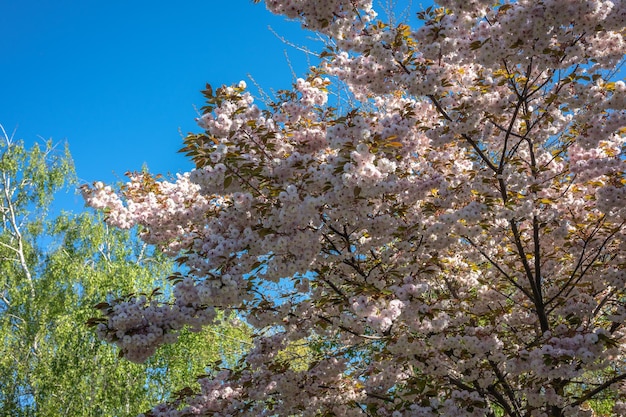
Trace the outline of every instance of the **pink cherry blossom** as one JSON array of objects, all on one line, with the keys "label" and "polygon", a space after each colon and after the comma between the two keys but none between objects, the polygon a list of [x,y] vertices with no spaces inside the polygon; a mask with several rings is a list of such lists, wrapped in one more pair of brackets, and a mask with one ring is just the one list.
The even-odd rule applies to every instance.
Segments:
[{"label": "pink cherry blossom", "polygon": [[[257,105],[244,83],[204,91],[208,107],[197,122],[204,132],[186,137],[183,149],[197,168],[170,181],[135,173],[119,191],[100,183],[82,188],[88,204],[107,213],[107,222],[120,228],[141,226],[143,240],[162,248],[184,266],[170,300],[130,296],[104,305],[98,336],[119,346],[127,359],[141,363],[161,345],[175,342],[180,328],[211,325],[217,309],[237,311],[256,331],[254,345],[234,369],[216,369],[213,376],[199,379],[201,390],[157,406],[145,416],[454,416],[592,416],[593,399],[611,396],[615,415],[623,415],[626,405],[626,206],[624,145],[626,141],[626,86],[615,75],[624,58],[626,3],[620,0],[554,0],[502,2],[475,0],[441,0],[441,7],[419,11],[420,27],[380,22],[370,0],[266,0],[268,10],[293,18],[330,40],[322,63],[269,105]],[[308,346],[298,367],[290,348],[295,344]]]}]

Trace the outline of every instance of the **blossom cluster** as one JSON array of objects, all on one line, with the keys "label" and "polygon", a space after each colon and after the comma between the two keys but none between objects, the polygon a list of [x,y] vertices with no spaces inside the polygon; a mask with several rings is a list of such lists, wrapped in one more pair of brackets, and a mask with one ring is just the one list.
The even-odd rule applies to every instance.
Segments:
[{"label": "blossom cluster", "polygon": [[206,308],[207,300],[203,303],[200,296],[201,292],[192,284],[194,283],[188,278],[177,284],[173,292],[176,298],[174,305],[160,303],[154,299],[148,300],[146,296],[134,296],[105,303],[99,306],[102,312],[107,319],[97,325],[96,332],[100,338],[118,346],[126,358],[134,362],[142,363],[153,355],[158,347],[165,344],[171,344],[177,341],[179,331],[185,326],[198,331],[204,326],[212,323],[216,316],[215,310],[211,308]]},{"label": "blossom cluster", "polygon": [[[170,182],[147,174],[132,174],[120,191],[99,183],[83,188],[88,204],[107,213],[107,222],[118,227],[141,226],[143,240],[160,246],[183,266],[184,273],[175,283],[172,301],[132,297],[105,304],[98,331],[101,338],[120,346],[127,359],[142,362],[160,345],[174,341],[179,328],[211,325],[217,308],[236,310],[256,331],[254,345],[234,370],[215,370],[215,376],[199,380],[201,390],[157,406],[146,415],[168,417],[188,415],[243,416],[303,415],[380,416],[590,416],[589,402],[608,392],[615,397],[615,414],[623,411],[626,349],[626,192],[624,146],[626,142],[625,83],[609,79],[626,53],[623,25],[626,3],[616,0],[571,1],[557,0],[503,2],[446,0],[418,14],[424,25],[414,30],[405,23],[378,22],[370,1],[267,0],[267,9],[297,20],[331,39],[322,64],[265,107],[256,104],[245,83],[206,90],[207,108],[197,122],[204,132],[186,137],[183,150],[197,167]],[[349,97],[336,108],[329,105],[329,92],[338,82],[348,87]],[[294,354],[294,345],[307,347]]]}]

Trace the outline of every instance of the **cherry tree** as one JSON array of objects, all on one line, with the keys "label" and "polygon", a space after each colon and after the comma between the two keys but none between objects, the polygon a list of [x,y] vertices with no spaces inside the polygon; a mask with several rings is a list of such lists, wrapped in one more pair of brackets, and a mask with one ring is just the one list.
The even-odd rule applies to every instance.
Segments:
[{"label": "cherry tree", "polygon": [[[154,416],[554,416],[592,416],[595,401],[604,397],[616,415],[626,415],[626,185],[624,152],[626,137],[626,85],[615,79],[625,54],[626,3],[621,0],[550,0],[507,2],[488,0],[439,0],[440,7],[416,11],[421,25],[387,24],[377,17],[369,0],[266,0],[268,10],[292,18],[329,39],[320,64],[269,105],[256,104],[243,83],[203,91],[208,101],[198,122],[204,132],[186,137],[183,150],[197,167],[169,182],[145,173],[132,175],[120,191],[98,182],[83,189],[89,205],[106,211],[109,224],[124,228],[142,225],[144,241],[161,246],[185,268],[177,277],[172,300],[131,297],[101,307],[100,337],[118,345],[129,360],[143,362],[162,344],[174,342],[181,327],[198,329],[215,321],[216,309],[235,311],[256,329],[253,345],[235,368],[220,368],[200,379],[200,392],[185,391],[173,402],[159,405],[145,415]],[[307,344],[299,357],[307,366],[293,366],[293,344]],[[348,86],[350,98],[337,97],[337,84]]]}]

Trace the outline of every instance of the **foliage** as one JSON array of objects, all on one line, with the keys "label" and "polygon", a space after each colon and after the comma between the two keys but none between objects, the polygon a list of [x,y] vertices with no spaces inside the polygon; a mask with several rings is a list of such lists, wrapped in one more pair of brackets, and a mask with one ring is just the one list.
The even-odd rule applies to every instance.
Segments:
[{"label": "foliage", "polygon": [[[187,136],[183,150],[195,163],[197,169],[170,182],[135,173],[119,193],[99,182],[83,190],[89,205],[107,210],[109,224],[120,227],[143,226],[142,240],[158,245],[187,269],[176,281],[173,301],[166,303],[127,298],[105,306],[98,328],[100,337],[119,346],[126,358],[144,362],[160,344],[170,342],[184,324],[194,327],[212,324],[218,308],[237,311],[256,329],[254,345],[237,367],[199,380],[201,390],[153,408],[151,416],[464,416],[588,416],[608,400],[615,415],[626,415],[625,367],[626,333],[626,212],[625,199],[626,85],[613,79],[624,60],[626,3],[618,0],[571,1],[559,0],[500,2],[481,0],[446,0],[417,14],[423,25],[415,31],[405,23],[393,25],[377,20],[370,0],[267,0],[269,10],[297,20],[330,39],[321,64],[265,109],[256,106],[244,83],[204,91],[207,102],[199,124],[205,132]],[[291,366],[285,359],[290,347],[305,340],[311,345],[302,366]],[[327,101],[337,82],[349,87],[351,107]]]},{"label": "foliage", "polygon": [[229,339],[246,342],[248,332],[245,327],[231,325],[230,319],[198,333],[184,332],[181,345],[164,347],[146,365],[138,365],[119,358],[117,350],[98,340],[85,324],[93,313],[93,305],[104,298],[148,289],[155,277],[170,274],[174,265],[159,251],[153,250],[129,232],[108,228],[100,218],[88,213],[75,215],[64,213],[52,218],[48,213],[54,194],[74,182],[74,168],[68,149],[58,149],[50,141],[27,149],[22,142],[13,141],[5,135],[0,152],[0,211],[2,218],[0,229],[0,340],[0,416],[121,416],[136,415],[156,402],[170,399],[173,392],[184,388],[218,358],[234,364],[242,349]]}]

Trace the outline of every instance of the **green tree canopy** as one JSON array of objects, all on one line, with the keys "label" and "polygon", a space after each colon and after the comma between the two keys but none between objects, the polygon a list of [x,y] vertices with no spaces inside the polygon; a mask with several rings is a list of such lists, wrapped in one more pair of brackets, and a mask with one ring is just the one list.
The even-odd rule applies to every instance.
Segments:
[{"label": "green tree canopy", "polygon": [[[120,416],[135,415],[145,410],[156,401],[163,401],[195,379],[196,375],[206,373],[209,364],[218,360],[234,362],[246,346],[250,331],[232,317],[225,317],[219,325],[197,333],[183,332],[184,343],[166,346],[146,364],[137,365],[120,358],[117,349],[98,340],[86,323],[94,313],[93,305],[101,301],[147,290],[156,278],[171,275],[174,267],[162,254],[137,239],[136,232],[108,228],[99,216],[88,212],[76,214],[65,213],[52,217],[49,213],[54,194],[75,184],[74,166],[67,146],[60,148],[50,141],[27,148],[23,142],[11,140],[5,133],[0,149],[0,309],[0,416]],[[167,279],[161,289],[168,292]]]}]

